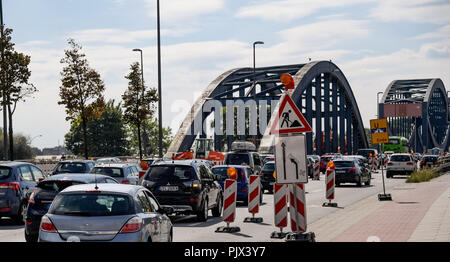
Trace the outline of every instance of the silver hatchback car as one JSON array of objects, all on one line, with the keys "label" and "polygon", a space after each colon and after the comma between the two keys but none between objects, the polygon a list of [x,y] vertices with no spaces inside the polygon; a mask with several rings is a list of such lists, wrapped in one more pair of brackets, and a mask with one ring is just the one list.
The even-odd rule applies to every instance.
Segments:
[{"label": "silver hatchback car", "polygon": [[69,187],[59,193],[52,203],[48,212],[41,220],[39,235],[39,242],[68,242],[91,241],[134,242],[171,242],[173,238],[173,226],[167,215],[174,212],[173,207],[167,206],[161,207],[151,192],[142,186],[115,184],[83,184]]}]

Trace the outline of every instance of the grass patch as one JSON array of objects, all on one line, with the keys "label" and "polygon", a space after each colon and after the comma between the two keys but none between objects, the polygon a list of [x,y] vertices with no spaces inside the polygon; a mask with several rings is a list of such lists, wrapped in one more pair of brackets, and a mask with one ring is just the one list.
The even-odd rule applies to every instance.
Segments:
[{"label": "grass patch", "polygon": [[431,171],[430,169],[422,169],[424,170],[419,170],[412,173],[410,177],[406,180],[406,183],[416,183],[425,182],[437,177],[439,177],[439,174]]}]

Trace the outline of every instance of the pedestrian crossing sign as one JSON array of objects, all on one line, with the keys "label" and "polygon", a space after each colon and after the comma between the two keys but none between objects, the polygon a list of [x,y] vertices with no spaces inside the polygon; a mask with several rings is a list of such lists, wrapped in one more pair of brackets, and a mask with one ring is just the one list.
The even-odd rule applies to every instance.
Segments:
[{"label": "pedestrian crossing sign", "polygon": [[388,128],[387,119],[383,118],[385,119],[376,119],[370,120],[372,142],[372,144],[384,144],[389,142]]},{"label": "pedestrian crossing sign", "polygon": [[287,92],[282,98],[278,113],[272,125],[270,133],[271,135],[276,134],[303,133],[308,132],[312,132],[311,127],[302,114]]}]

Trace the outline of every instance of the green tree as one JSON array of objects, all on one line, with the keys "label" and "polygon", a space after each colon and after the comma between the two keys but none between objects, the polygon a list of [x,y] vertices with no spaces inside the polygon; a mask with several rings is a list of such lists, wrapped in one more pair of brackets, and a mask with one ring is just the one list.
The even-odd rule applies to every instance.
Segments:
[{"label": "green tree", "polygon": [[[157,119],[152,118],[142,123],[142,126],[145,127],[146,132],[143,135],[143,140],[147,139],[148,141],[147,146],[143,147],[143,153],[149,157],[158,155],[159,152],[158,147],[158,123]],[[132,125],[128,125],[128,132],[130,139],[130,150],[135,153],[138,152],[138,144],[137,127]],[[164,128],[162,128],[163,134],[163,154],[167,152],[167,150],[171,143],[173,138],[172,135],[172,131],[170,127]]]},{"label": "green tree", "polygon": [[3,36],[1,39],[1,46],[4,47],[1,58],[1,69],[2,73],[0,79],[3,98],[2,105],[6,106],[8,122],[9,152],[10,160],[14,160],[14,148],[13,123],[13,115],[16,109],[18,102],[25,101],[27,97],[32,96],[37,90],[35,86],[28,82],[31,75],[31,72],[28,67],[31,61],[30,57],[22,53],[19,53],[14,50],[14,44],[11,40],[12,29],[5,29]]},{"label": "green tree", "polygon": [[[30,142],[30,137],[20,134],[16,134],[15,136],[14,134],[13,145],[14,149],[15,147],[13,158],[16,159],[23,160],[27,159],[31,159],[35,156],[34,151],[31,147]],[[3,147],[3,130],[0,130],[0,158],[4,157],[3,152],[4,154]]]},{"label": "green tree", "polygon": [[82,128],[84,157],[87,159],[89,154],[88,147],[88,141],[87,124],[93,119],[99,118],[103,113],[105,105],[103,94],[105,88],[99,73],[90,67],[85,55],[81,51],[82,47],[76,43],[73,39],[69,39],[68,42],[71,48],[65,51],[65,56],[61,59],[61,63],[66,65],[61,73],[62,79],[61,78],[60,95],[61,100],[57,103],[65,106],[67,115],[66,120],[72,121],[72,125],[77,124],[73,122],[79,122]]},{"label": "green tree", "polygon": [[[87,126],[87,140],[90,146],[89,151],[91,156],[95,157],[114,156],[122,156],[128,154],[128,143],[126,129],[121,108],[121,104],[115,105],[115,100],[111,100],[105,105],[105,109],[100,118],[91,120]],[[66,148],[75,154],[79,155],[83,153],[84,148],[82,143],[83,139],[83,130],[80,122],[73,121],[71,127],[70,132],[65,135]]]},{"label": "green tree", "polygon": [[141,160],[142,158],[142,145],[141,128],[146,121],[152,117],[154,109],[153,103],[159,100],[158,99],[156,89],[152,88],[147,90],[141,79],[140,63],[136,62],[130,65],[130,73],[124,77],[129,80],[128,87],[124,94],[122,95],[124,111],[124,118],[126,122],[137,129],[138,152]]}]

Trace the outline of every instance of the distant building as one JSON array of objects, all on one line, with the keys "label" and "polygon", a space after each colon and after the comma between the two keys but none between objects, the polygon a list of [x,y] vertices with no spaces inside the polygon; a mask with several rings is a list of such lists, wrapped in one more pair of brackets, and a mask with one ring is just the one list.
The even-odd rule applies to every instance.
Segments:
[{"label": "distant building", "polygon": [[50,148],[46,148],[42,149],[42,154],[45,155],[69,155],[73,154],[62,146],[55,146],[57,147]]}]

